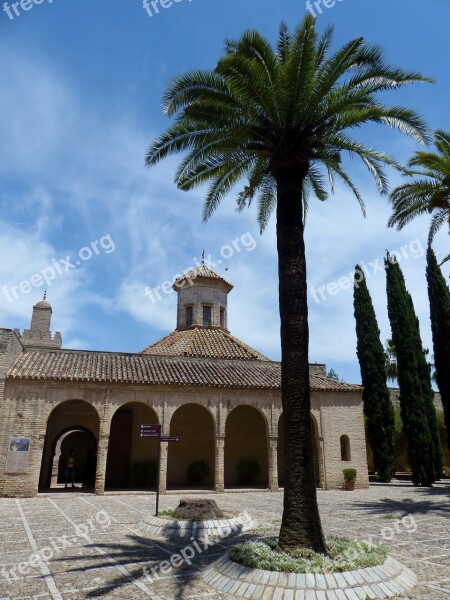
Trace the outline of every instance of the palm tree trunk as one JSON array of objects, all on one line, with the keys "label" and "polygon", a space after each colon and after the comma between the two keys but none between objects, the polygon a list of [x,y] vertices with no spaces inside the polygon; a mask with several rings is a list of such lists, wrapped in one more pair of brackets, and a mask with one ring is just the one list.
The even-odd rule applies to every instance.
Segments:
[{"label": "palm tree trunk", "polygon": [[278,547],[286,551],[301,547],[310,548],[320,553],[327,553],[317,504],[311,424],[308,347],[309,343],[306,264],[302,210],[302,185],[304,177],[297,166],[281,169],[277,175],[277,240],[279,275],[279,298],[281,325],[281,386],[285,433],[284,444],[285,457],[284,490],[284,507]]}]

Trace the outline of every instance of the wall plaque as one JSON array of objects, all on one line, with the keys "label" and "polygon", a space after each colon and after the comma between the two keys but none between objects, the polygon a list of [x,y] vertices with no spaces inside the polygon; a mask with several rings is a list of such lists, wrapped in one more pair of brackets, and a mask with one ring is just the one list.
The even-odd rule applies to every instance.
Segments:
[{"label": "wall plaque", "polygon": [[23,474],[28,472],[29,466],[29,462],[31,438],[27,437],[11,437],[9,441],[8,449],[5,468],[5,473],[14,474]]}]

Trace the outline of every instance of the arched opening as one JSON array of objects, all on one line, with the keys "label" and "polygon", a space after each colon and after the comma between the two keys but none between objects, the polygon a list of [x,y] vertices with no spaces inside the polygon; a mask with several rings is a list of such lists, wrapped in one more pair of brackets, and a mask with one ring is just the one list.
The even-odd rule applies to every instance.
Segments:
[{"label": "arched opening", "polygon": [[260,411],[250,405],[242,405],[233,409],[228,416],[226,423],[226,430],[224,456],[224,473],[225,487],[234,487],[238,486],[249,487],[268,487],[268,446],[266,421]]},{"label": "arched opening", "polygon": [[172,416],[170,424],[170,437],[179,437],[179,442],[168,442],[167,486],[173,488],[181,488],[192,487],[198,489],[213,489],[215,480],[215,426],[213,417],[208,409],[200,405],[190,403],[179,407]]},{"label": "arched opening", "polygon": [[156,487],[157,463],[157,438],[140,438],[140,424],[158,424],[159,420],[154,410],[146,404],[138,402],[131,402],[122,406],[115,412],[111,421],[105,480],[105,489],[151,489]]},{"label": "arched opening", "polygon": [[340,439],[340,443],[341,461],[346,462],[351,461],[350,441],[348,436],[346,435],[342,435]]},{"label": "arched opening", "polygon": [[84,401],[74,400],[64,402],[53,409],[48,419],[40,474],[39,489],[55,489],[60,487],[64,488],[65,478],[64,470],[70,451],[74,450],[74,477],[76,486],[84,485],[92,488],[95,477],[97,443],[99,428],[99,417],[95,407]]},{"label": "arched opening", "polygon": [[[283,487],[284,483],[284,467],[285,463],[284,452],[284,417],[282,413],[280,417],[278,424],[277,465],[278,463],[278,482],[280,487]],[[313,415],[311,415],[311,425],[313,446],[314,466],[316,486],[318,487],[322,487],[321,477],[320,456],[320,446],[318,436],[317,424]]]}]

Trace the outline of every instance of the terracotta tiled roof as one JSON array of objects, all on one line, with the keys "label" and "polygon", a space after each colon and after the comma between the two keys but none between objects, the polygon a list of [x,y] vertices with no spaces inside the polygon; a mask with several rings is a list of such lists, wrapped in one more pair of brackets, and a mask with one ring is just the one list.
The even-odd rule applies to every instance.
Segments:
[{"label": "terracotta tiled roof", "polygon": [[175,331],[141,351],[142,354],[148,354],[178,356],[185,356],[205,358],[213,358],[270,361],[263,355],[222,329],[217,328],[193,327],[188,329]]},{"label": "terracotta tiled roof", "polygon": [[[28,380],[68,381],[164,385],[214,387],[242,389],[280,389],[280,363],[258,360],[249,361],[191,358],[182,357],[81,351],[77,350],[29,350],[23,352],[8,373],[7,378]],[[362,392],[361,387],[334,381],[318,375],[310,375],[311,390],[346,392]]]},{"label": "terracotta tiled roof", "polygon": [[174,289],[180,288],[180,282],[186,279],[190,279],[193,280],[197,278],[211,279],[220,281],[225,284],[229,292],[234,286],[221,276],[208,267],[202,264],[197,267],[189,271],[183,275],[177,278],[174,282]]}]

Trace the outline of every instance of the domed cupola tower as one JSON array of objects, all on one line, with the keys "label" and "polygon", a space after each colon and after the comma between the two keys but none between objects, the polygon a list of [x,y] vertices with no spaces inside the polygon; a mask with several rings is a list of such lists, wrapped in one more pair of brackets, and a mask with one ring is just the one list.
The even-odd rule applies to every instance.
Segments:
[{"label": "domed cupola tower", "polygon": [[179,277],[174,281],[173,288],[178,293],[177,320],[176,330],[142,350],[141,354],[147,354],[169,356],[183,356],[210,359],[221,359],[269,361],[269,359],[257,351],[233,336],[228,330],[228,314],[227,297],[229,292],[233,289],[233,285],[203,264]]},{"label": "domed cupola tower", "polygon": [[227,295],[234,288],[230,283],[203,264],[175,280],[173,288],[178,293],[177,326],[178,331],[195,327],[218,328],[227,331]]},{"label": "domed cupola tower", "polygon": [[62,340],[60,332],[56,332],[53,337],[50,330],[52,311],[52,307],[46,300],[46,294],[44,294],[44,299],[33,306],[32,316],[30,329],[25,329],[21,337],[21,341],[24,347],[55,348],[59,349],[62,345]]}]

